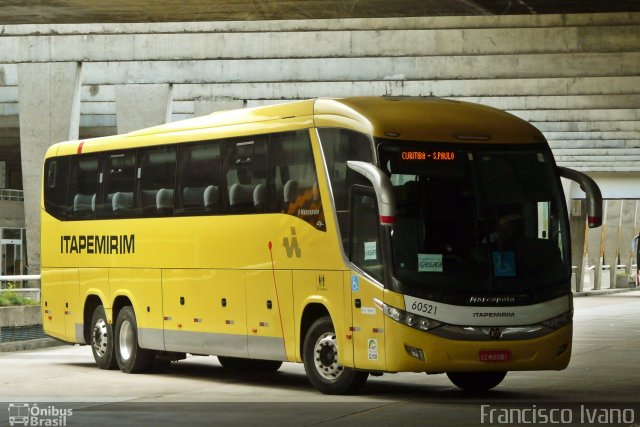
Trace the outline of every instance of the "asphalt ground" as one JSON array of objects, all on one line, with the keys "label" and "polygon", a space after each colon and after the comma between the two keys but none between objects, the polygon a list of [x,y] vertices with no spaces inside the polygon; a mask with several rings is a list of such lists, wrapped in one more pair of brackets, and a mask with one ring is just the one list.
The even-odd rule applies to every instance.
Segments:
[{"label": "asphalt ground", "polygon": [[89,346],[63,346],[29,351],[0,354],[0,426],[10,425],[11,415],[15,425],[102,426],[172,426],[223,425],[288,426],[451,426],[556,424],[561,425],[620,425],[640,427],[640,291],[575,298],[573,357],[569,366],[565,371],[510,372],[502,384],[492,391],[479,394],[465,393],[453,386],[444,375],[430,376],[412,373],[387,374],[371,378],[357,396],[323,396],[309,385],[302,364],[287,363],[276,373],[232,372],[222,368],[215,357],[192,356],[171,366],[166,373],[132,375],[96,369]]}]

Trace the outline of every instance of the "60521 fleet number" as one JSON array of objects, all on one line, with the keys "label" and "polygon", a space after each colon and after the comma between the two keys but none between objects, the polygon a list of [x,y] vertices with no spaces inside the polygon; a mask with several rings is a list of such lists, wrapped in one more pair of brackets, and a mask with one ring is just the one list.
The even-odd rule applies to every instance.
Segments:
[{"label": "60521 fleet number", "polygon": [[436,315],[437,313],[437,306],[435,305],[425,303],[417,301],[414,301],[411,306],[412,310],[413,310],[426,314]]}]

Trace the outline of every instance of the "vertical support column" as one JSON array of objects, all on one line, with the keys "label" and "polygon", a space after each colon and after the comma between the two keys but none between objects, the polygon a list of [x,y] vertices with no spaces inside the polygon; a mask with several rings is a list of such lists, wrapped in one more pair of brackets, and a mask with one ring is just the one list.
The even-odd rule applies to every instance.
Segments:
[{"label": "vertical support column", "polygon": [[622,200],[622,206],[621,223],[619,249],[621,263],[625,264],[625,273],[628,278],[631,274],[631,266],[633,254],[631,249],[631,244],[635,234],[634,234],[636,211],[638,205],[637,200]]},{"label": "vertical support column", "polygon": [[18,93],[21,157],[23,176],[25,222],[27,230],[27,252],[28,270],[30,274],[40,274],[40,199],[43,158],[49,146],[60,141],[78,139],[80,112],[81,63],[70,62],[68,63],[26,63],[18,65]]},{"label": "vertical support column", "polygon": [[172,92],[173,86],[168,84],[134,84],[130,85],[117,85],[115,88],[116,118],[117,132],[119,134],[126,133],[148,127],[164,124],[171,121],[172,105]]},{"label": "vertical support column", "polygon": [[589,266],[593,268],[593,275],[594,279],[591,284],[594,290],[601,290],[601,285],[604,248],[604,240],[607,234],[607,219],[608,201],[603,201],[603,221],[601,227],[589,230],[588,243],[588,250]]},{"label": "vertical support column", "polygon": [[203,99],[194,101],[194,117],[197,117],[213,113],[214,112],[227,110],[240,109],[245,107],[245,101],[243,100],[228,98],[214,98],[212,99]]},{"label": "vertical support column", "polygon": [[575,287],[574,291],[578,292],[582,292],[584,287],[584,271],[586,222],[587,221],[586,208],[586,200],[575,200],[575,203],[580,203],[580,210],[573,211],[569,210],[570,214],[571,242],[571,260],[572,266],[575,266]]},{"label": "vertical support column", "polygon": [[620,221],[622,202],[621,200],[608,200],[607,217],[607,228],[606,235],[604,239],[604,264],[610,266],[609,275],[609,288],[615,288],[616,272],[618,261],[618,257]]}]

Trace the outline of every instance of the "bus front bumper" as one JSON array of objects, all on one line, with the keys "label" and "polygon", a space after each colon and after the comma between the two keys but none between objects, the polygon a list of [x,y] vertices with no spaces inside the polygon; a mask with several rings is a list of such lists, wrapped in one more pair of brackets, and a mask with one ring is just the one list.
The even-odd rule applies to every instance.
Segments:
[{"label": "bus front bumper", "polygon": [[386,369],[391,372],[416,372],[439,373],[443,372],[500,371],[553,370],[561,370],[567,367],[571,354],[572,325],[570,324],[543,336],[531,339],[505,340],[500,339],[477,341],[451,339],[445,338],[401,324],[386,317]]}]

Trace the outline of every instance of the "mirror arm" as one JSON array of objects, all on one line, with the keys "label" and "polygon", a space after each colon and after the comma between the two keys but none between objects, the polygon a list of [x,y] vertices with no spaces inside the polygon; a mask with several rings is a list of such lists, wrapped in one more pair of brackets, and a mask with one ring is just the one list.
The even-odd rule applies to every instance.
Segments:
[{"label": "mirror arm", "polygon": [[588,221],[589,228],[594,228],[599,227],[602,223],[602,194],[596,182],[589,176],[581,172],[564,167],[558,167],[559,172],[561,177],[577,182],[580,186],[581,190],[585,192],[587,201]]},{"label": "mirror arm", "polygon": [[347,161],[347,167],[362,175],[370,181],[374,189],[376,196],[378,205],[380,224],[383,226],[392,226],[395,222],[395,198],[392,184],[388,176],[378,167],[370,163],[359,161]]}]

